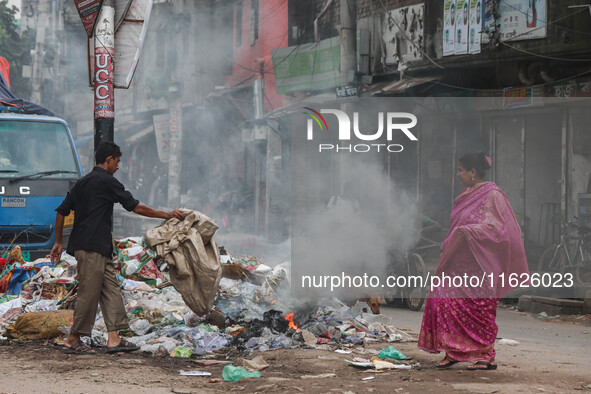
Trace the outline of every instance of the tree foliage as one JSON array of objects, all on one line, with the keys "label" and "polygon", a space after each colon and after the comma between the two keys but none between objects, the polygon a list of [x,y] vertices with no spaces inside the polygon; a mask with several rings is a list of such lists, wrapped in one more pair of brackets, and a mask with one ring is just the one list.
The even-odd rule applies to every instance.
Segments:
[{"label": "tree foliage", "polygon": [[30,85],[29,80],[22,77],[22,69],[23,65],[31,65],[31,60],[30,52],[34,47],[34,40],[35,36],[34,31],[30,30],[23,32],[22,37],[19,33],[19,28],[16,22],[17,7],[8,5],[8,0],[0,0],[0,56],[5,57],[10,64],[10,83],[12,92],[19,97],[29,97],[30,93]]}]

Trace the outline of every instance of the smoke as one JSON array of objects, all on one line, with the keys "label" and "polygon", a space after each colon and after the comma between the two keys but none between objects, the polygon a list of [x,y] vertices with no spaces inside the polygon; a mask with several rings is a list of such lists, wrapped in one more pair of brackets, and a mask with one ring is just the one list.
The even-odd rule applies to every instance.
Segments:
[{"label": "smoke", "polygon": [[[377,276],[383,281],[387,274],[400,272],[403,254],[417,242],[417,206],[406,191],[398,187],[377,164],[356,160],[343,165],[342,178],[342,186],[337,194],[333,194],[326,205],[318,207],[315,211],[294,217],[293,268],[293,286],[309,295],[311,290],[315,295],[331,295],[355,297],[368,295],[367,288],[355,293],[349,288],[339,289],[332,294],[329,286],[301,289],[301,276],[314,276],[318,278],[325,276],[341,275],[359,276],[364,274]],[[320,181],[310,183],[319,185]]]}]

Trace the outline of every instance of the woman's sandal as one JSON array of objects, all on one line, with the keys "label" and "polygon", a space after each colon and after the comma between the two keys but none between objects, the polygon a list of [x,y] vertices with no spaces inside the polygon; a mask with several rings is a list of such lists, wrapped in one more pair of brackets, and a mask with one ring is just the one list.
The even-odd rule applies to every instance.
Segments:
[{"label": "woman's sandal", "polygon": [[[437,369],[447,369],[460,361],[452,360],[446,357],[439,363],[436,366]],[[443,364],[445,361],[447,361],[447,363]]]},{"label": "woman's sandal", "polygon": [[[470,371],[483,370],[494,370],[498,369],[496,364],[492,364],[488,362],[484,361],[479,361],[471,365],[466,368]],[[484,366],[485,367],[480,367],[480,366]]]}]

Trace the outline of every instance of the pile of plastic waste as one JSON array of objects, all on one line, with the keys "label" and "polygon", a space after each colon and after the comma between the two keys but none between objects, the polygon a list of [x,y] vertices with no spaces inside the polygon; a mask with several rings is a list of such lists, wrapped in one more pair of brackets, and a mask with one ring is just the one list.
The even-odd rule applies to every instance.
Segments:
[{"label": "pile of plastic waste", "polygon": [[[168,265],[165,260],[157,261],[155,253],[146,246],[143,238],[127,238],[114,243],[115,267],[121,286],[130,328],[122,333],[144,351],[159,356],[188,357],[232,349],[247,352],[297,347],[333,349],[377,342],[413,341],[413,337],[394,327],[387,316],[362,313],[365,304],[358,303],[351,308],[335,298],[305,303],[296,303],[290,296],[290,264],[286,262],[270,266],[251,256],[233,257],[220,247],[223,278],[220,282],[213,311],[201,317],[191,311],[180,294],[169,282]],[[32,262],[20,261],[18,251],[10,254],[11,258],[1,261],[0,290],[0,329],[10,336],[25,338],[45,338],[55,332],[63,336],[68,333],[72,318],[63,311],[71,311],[75,304],[77,286],[75,258],[65,253],[57,264],[53,264],[47,259],[39,259]],[[91,338],[83,339],[93,346],[106,346],[107,331],[99,308]],[[36,335],[34,324],[47,326],[49,318],[57,328]],[[44,311],[44,316],[33,314]]]}]

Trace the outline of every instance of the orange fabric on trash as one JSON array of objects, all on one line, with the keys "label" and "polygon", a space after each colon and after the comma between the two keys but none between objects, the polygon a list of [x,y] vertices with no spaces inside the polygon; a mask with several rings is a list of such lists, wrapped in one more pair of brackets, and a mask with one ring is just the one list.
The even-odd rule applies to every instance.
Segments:
[{"label": "orange fabric on trash", "polygon": [[8,61],[4,57],[0,57],[0,71],[3,75],[5,80],[6,80],[9,90],[10,88],[9,77],[10,65]]}]

